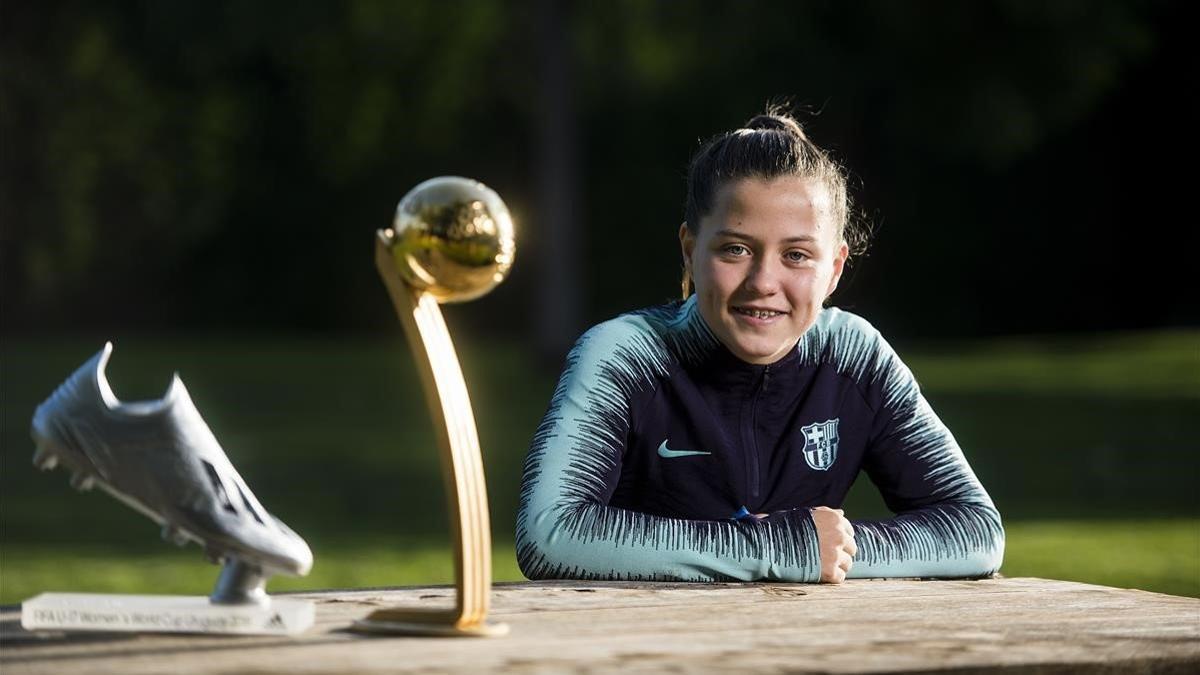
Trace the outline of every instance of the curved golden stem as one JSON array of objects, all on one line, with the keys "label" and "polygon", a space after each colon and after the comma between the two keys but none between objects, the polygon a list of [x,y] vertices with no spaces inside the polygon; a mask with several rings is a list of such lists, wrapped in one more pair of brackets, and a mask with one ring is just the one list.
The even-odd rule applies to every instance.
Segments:
[{"label": "curved golden stem", "polygon": [[376,243],[376,265],[403,325],[419,374],[437,436],[454,542],[457,598],[455,609],[389,608],[377,610],[354,627],[367,632],[462,635],[497,635],[507,632],[507,626],[486,623],[491,585],[491,547],[488,502],[477,432],[468,394],[454,347],[436,300],[430,295],[403,283],[388,245],[388,233],[380,231]]}]

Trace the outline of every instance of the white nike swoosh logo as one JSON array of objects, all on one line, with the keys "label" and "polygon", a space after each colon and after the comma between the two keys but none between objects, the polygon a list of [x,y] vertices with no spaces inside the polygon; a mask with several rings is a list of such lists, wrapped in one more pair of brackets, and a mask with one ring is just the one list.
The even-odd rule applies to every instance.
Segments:
[{"label": "white nike swoosh logo", "polygon": [[667,447],[667,442],[665,439],[657,451],[659,456],[666,458],[674,458],[699,455],[710,455],[711,452],[684,450],[672,450]]}]

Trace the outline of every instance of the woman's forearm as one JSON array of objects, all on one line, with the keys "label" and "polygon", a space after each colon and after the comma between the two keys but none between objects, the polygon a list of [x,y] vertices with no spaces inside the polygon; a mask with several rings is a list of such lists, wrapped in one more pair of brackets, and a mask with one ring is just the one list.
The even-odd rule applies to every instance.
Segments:
[{"label": "woman's forearm", "polygon": [[761,520],[691,520],[659,517],[599,504],[579,504],[571,506],[553,505],[539,509],[534,507],[521,511],[517,533],[517,558],[523,573],[531,579],[563,578],[629,580],[721,581],[764,581],[815,582],[821,576],[815,529],[806,510],[782,512]]},{"label": "woman's forearm", "polygon": [[877,521],[852,521],[858,550],[848,577],[853,578],[888,577],[919,577],[962,578],[987,576],[999,570],[1004,554],[1005,537],[999,514],[990,503],[943,502],[906,512],[889,519]]}]

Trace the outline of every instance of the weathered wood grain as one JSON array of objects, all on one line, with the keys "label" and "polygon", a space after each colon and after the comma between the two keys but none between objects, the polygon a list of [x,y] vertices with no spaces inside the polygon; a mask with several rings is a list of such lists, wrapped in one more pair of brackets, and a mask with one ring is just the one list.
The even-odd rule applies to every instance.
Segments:
[{"label": "weathered wood grain", "polygon": [[517,672],[739,671],[778,672],[918,672],[940,670],[1046,672],[1200,672],[1200,600],[1067,582],[1022,578],[973,581],[852,581],[842,586],[758,584],[666,584],[567,582],[499,584],[492,589],[492,617],[511,626],[511,635],[498,639],[371,637],[345,631],[350,622],[384,606],[451,606],[455,589],[447,587],[329,591],[295,594],[318,601],[316,626],[298,638],[36,633],[22,631],[17,607],[0,610],[0,669],[5,673],[287,673],[512,671]]}]

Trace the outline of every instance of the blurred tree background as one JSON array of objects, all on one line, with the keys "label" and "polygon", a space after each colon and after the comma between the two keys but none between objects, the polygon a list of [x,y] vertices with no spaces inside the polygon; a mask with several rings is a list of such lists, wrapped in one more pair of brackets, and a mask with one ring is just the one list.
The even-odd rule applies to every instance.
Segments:
[{"label": "blurred tree background", "polygon": [[[877,246],[839,297],[898,337],[949,337],[1194,325],[1198,310],[1178,280],[1196,237],[1177,209],[1187,172],[1165,170],[1188,139],[1197,113],[1180,3],[1150,2],[611,2],[356,2],[5,2],[3,28],[2,295],[6,334],[78,330],[370,332],[389,322],[369,258],[372,230],[387,225],[398,198],[423,178],[448,173],[477,177],[500,191],[520,218],[520,262],[510,282],[472,311],[489,331],[520,332],[537,321],[539,288],[575,276],[557,346],[596,320],[671,297],[677,285],[675,232],[681,219],[684,167],[700,139],[736,126],[777,97],[789,97],[802,109],[811,137],[837,154],[854,174],[860,212],[878,228]],[[542,250],[562,230],[574,231],[555,268]],[[554,205],[544,186],[567,192],[570,204]],[[545,180],[547,164],[569,180]]]},{"label": "blurred tree background", "polygon": [[[61,477],[27,477],[25,432],[32,407],[104,340],[113,337],[129,388],[154,396],[172,367],[182,370],[204,412],[255,489],[298,513],[295,529],[342,542],[346,533],[390,531],[398,512],[387,480],[404,482],[384,451],[362,451],[391,441],[388,415],[425,424],[412,372],[376,368],[364,355],[397,351],[398,327],[371,262],[372,232],[389,224],[398,198],[428,176],[455,174],[481,179],[504,196],[518,222],[518,253],[512,277],[487,298],[447,312],[476,394],[482,433],[504,464],[488,459],[498,537],[509,536],[519,463],[566,349],[584,327],[622,311],[671,299],[676,294],[685,166],[701,139],[739,125],[771,100],[791,99],[812,137],[850,168],[858,212],[878,230],[875,246],[843,282],[834,302],[866,316],[902,348],[1007,514],[1065,517],[1083,514],[1186,517],[1180,559],[1199,560],[1196,439],[1200,434],[1200,314],[1188,263],[1198,241],[1184,205],[1193,143],[1195,62],[1182,2],[1155,1],[674,2],[420,1],[93,2],[61,0],[0,4],[0,336],[3,340],[3,531],[7,570],[47,540],[57,514],[42,493],[66,493]],[[1174,591],[1200,594],[1200,562],[1182,576]],[[305,510],[313,491],[341,505],[318,515]],[[103,498],[70,496],[62,508],[89,509]],[[405,429],[405,443],[428,444],[427,435]],[[440,531],[436,514],[417,534]]]}]

